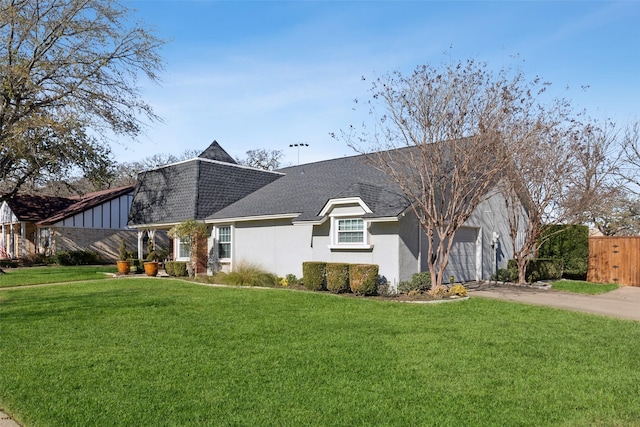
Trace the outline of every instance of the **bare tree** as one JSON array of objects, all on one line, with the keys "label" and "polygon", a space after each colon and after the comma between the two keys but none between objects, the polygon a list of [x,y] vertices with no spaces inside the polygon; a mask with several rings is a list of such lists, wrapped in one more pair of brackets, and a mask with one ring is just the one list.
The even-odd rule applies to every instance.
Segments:
[{"label": "bare tree", "polygon": [[636,195],[640,194],[640,122],[636,121],[623,128],[620,132],[620,137],[622,141],[623,153],[623,164],[620,170],[619,176],[626,182],[628,190]]},{"label": "bare tree", "polygon": [[572,222],[575,218],[572,211],[566,208],[564,203],[570,193],[570,178],[577,173],[577,165],[578,139],[567,111],[562,106],[548,111],[539,111],[530,126],[526,126],[509,143],[509,156],[512,162],[506,170],[508,179],[501,181],[502,191],[506,199],[510,233],[514,257],[518,270],[518,283],[526,283],[526,270],[540,243],[542,235],[552,236],[545,232],[548,225],[560,223]]},{"label": "bare tree", "polygon": [[162,65],[158,50],[162,42],[142,26],[134,24],[129,9],[111,0],[1,0],[0,6],[0,179],[6,196],[16,192],[28,181],[46,180],[51,177],[63,178],[77,170],[90,174],[103,167],[109,156],[107,137],[110,132],[129,137],[136,137],[144,128],[143,120],[158,120],[151,107],[141,99],[141,90],[137,83],[139,73],[155,82]]},{"label": "bare tree", "polygon": [[357,151],[371,154],[367,157],[397,183],[410,203],[428,240],[428,266],[435,286],[441,284],[456,231],[467,221],[480,203],[488,198],[509,163],[505,148],[513,134],[512,130],[536,103],[535,95],[546,87],[538,78],[527,82],[522,73],[504,69],[494,74],[485,64],[471,61],[445,64],[440,67],[420,66],[408,77],[397,71],[376,80],[371,87],[372,99],[367,103],[374,118],[374,125],[370,129],[365,124],[360,131],[353,127],[341,136]]},{"label": "bare tree", "polygon": [[280,168],[283,155],[283,151],[281,150],[254,149],[246,151],[246,158],[242,159],[236,158],[236,160],[239,164],[265,170],[275,170]]}]

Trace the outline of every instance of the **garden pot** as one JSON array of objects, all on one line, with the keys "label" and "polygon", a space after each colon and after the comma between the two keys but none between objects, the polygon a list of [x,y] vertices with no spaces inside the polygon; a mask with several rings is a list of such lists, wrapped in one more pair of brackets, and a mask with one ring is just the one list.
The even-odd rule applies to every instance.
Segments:
[{"label": "garden pot", "polygon": [[145,262],[144,264],[145,274],[148,276],[155,277],[158,273],[159,266],[158,262],[154,261],[150,262]]},{"label": "garden pot", "polygon": [[117,268],[118,274],[122,275],[126,275],[130,273],[130,262],[127,260],[118,260],[117,263]]}]

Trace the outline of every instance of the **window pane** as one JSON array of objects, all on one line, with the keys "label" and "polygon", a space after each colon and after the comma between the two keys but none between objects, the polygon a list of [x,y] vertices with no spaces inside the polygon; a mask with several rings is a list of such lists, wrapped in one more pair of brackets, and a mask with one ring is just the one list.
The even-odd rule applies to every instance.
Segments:
[{"label": "window pane", "polygon": [[231,258],[231,226],[218,227],[218,256],[220,259]]},{"label": "window pane", "polygon": [[338,237],[338,243],[362,243],[364,242],[363,237],[363,232],[339,232]]},{"label": "window pane", "polygon": [[219,228],[218,237],[218,241],[222,243],[230,243],[231,241],[231,230],[230,226],[225,226],[227,227],[221,227]]},{"label": "window pane", "polygon": [[343,219],[338,221],[338,231],[360,231],[364,230],[364,223],[362,219]]},{"label": "window pane", "polygon": [[185,238],[183,239],[179,239],[178,246],[178,257],[181,258],[190,258],[190,240],[189,238]]}]

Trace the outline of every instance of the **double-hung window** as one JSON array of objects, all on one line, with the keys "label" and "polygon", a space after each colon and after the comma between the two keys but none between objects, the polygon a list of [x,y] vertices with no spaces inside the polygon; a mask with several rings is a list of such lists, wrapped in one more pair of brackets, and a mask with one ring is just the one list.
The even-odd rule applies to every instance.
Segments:
[{"label": "double-hung window", "polygon": [[185,259],[189,260],[191,257],[191,249],[190,240],[189,236],[184,238],[178,239],[177,244],[178,259],[184,260]]},{"label": "double-hung window", "polygon": [[360,218],[352,218],[348,219],[337,219],[337,244],[365,244],[365,233],[364,220]]},{"label": "double-hung window", "polygon": [[217,228],[218,251],[218,255],[219,259],[226,259],[231,258],[231,226],[222,226]]}]

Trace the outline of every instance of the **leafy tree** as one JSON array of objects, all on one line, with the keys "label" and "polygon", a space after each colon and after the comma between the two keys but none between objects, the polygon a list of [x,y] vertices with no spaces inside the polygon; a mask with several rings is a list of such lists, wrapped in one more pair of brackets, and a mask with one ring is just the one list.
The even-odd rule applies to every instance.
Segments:
[{"label": "leafy tree", "polygon": [[1,0],[0,5],[0,180],[5,197],[16,192],[29,181],[38,185],[51,178],[65,178],[79,170],[91,179],[100,179],[110,168],[108,134],[134,138],[142,132],[145,120],[158,120],[151,106],[142,100],[137,78],[141,74],[156,82],[163,63],[157,50],[163,43],[143,26],[133,23],[130,10],[112,0]]},{"label": "leafy tree", "polygon": [[520,122],[536,104],[536,94],[546,87],[538,78],[528,82],[520,72],[504,69],[496,73],[490,71],[486,64],[470,60],[465,62],[445,63],[439,67],[427,65],[417,67],[410,76],[395,72],[377,79],[371,86],[371,98],[366,105],[375,119],[371,128],[365,123],[361,129],[352,128],[341,136],[358,152],[365,153],[374,165],[388,174],[399,186],[410,203],[428,240],[427,260],[434,287],[442,283],[455,233],[490,194],[509,163],[505,146],[515,137],[514,130],[522,127]]},{"label": "leafy tree", "polygon": [[242,159],[236,158],[237,163],[243,165],[266,170],[275,170],[281,167],[281,160],[284,154],[282,150],[255,149],[246,151],[246,158]]}]

